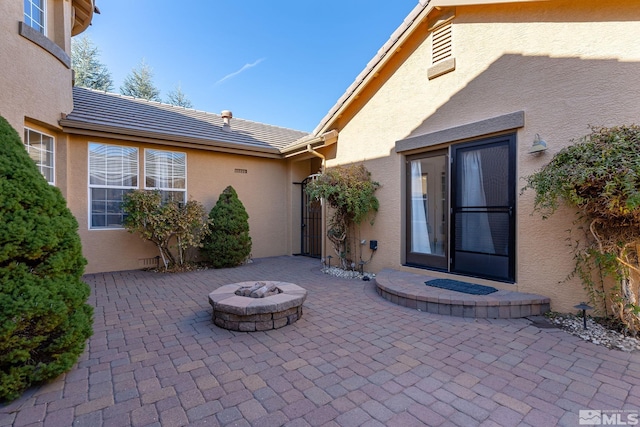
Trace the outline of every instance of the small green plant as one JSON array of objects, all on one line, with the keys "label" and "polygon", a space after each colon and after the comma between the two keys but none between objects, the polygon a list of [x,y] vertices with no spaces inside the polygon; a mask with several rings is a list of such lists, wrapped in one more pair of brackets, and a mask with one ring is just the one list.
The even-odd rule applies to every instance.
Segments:
[{"label": "small green plant", "polygon": [[209,218],[212,224],[210,233],[205,239],[202,251],[208,261],[216,268],[234,267],[242,264],[247,261],[251,253],[252,242],[249,233],[248,213],[232,186],[228,186],[221,194],[216,204],[210,211]]},{"label": "small green plant", "polygon": [[92,334],[93,308],[86,303],[91,289],[81,279],[86,262],[82,255],[81,244],[77,231],[78,225],[59,190],[48,184],[26,151],[18,133],[0,116],[0,327],[0,401],[14,400],[31,385],[43,383],[71,369],[84,350],[86,341]]},{"label": "small green plant", "polygon": [[[629,332],[636,334],[640,331],[640,317],[638,251],[640,240],[640,127],[633,125],[608,128],[593,127],[590,134],[556,154],[548,165],[527,178],[527,185],[523,190],[530,188],[536,190],[535,207],[546,218],[558,209],[560,201],[579,210],[580,215],[577,224],[586,233],[584,238],[574,240],[573,244],[576,264],[573,274],[581,279],[592,301],[605,316],[610,308],[612,315],[624,324]],[[606,286],[604,277],[613,278],[614,286]]]},{"label": "small green plant", "polygon": [[356,240],[357,232],[364,221],[368,219],[373,226],[374,216],[379,207],[379,202],[374,193],[380,186],[379,182],[372,181],[370,172],[362,165],[351,165],[349,166],[337,166],[320,175],[306,186],[306,191],[310,197],[320,200],[324,199],[332,209],[333,213],[329,221],[327,235],[333,246],[334,250],[340,261],[341,268],[346,269],[352,268],[355,263],[354,255],[358,246]]},{"label": "small green plant", "polygon": [[[182,268],[189,261],[186,256],[189,249],[200,247],[203,238],[209,231],[208,222],[205,217],[206,213],[203,206],[199,202],[191,200],[184,204],[172,199],[163,202],[161,192],[157,190],[136,190],[124,195],[123,210],[127,214],[124,225],[127,230],[132,233],[137,233],[144,239],[154,243],[157,247],[166,270],[172,267]],[[172,251],[173,246],[176,250],[177,254]]]}]

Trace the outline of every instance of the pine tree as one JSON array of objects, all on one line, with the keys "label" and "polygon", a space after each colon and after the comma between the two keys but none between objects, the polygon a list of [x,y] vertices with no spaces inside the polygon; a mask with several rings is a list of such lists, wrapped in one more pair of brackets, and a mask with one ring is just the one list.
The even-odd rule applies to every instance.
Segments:
[{"label": "pine tree", "polygon": [[106,66],[98,60],[99,50],[86,35],[78,39],[72,39],[71,48],[71,55],[72,67],[75,73],[75,86],[83,87],[105,91],[110,91],[113,87],[113,83],[111,75]]},{"label": "pine tree", "polygon": [[160,95],[160,91],[155,86],[152,81],[153,75],[152,70],[143,58],[138,68],[134,68],[131,72],[125,79],[123,84],[120,88],[120,92],[124,95],[126,95],[153,101],[161,102]]},{"label": "pine tree", "polygon": [[77,223],[58,188],[48,184],[26,151],[18,134],[4,118],[0,117],[0,229],[0,401],[13,400],[31,385],[47,381],[70,369],[84,350],[86,341],[92,334],[92,307],[86,303],[91,290],[81,279],[86,261],[83,257]]},{"label": "pine tree", "polygon": [[248,215],[234,188],[229,185],[223,192],[209,214],[210,226],[210,234],[205,237],[202,253],[215,268],[234,267],[246,262],[250,255],[252,242],[249,233]]},{"label": "pine tree", "polygon": [[191,102],[182,91],[180,84],[178,84],[167,96],[166,103],[176,106],[187,108],[192,108],[192,104]]}]

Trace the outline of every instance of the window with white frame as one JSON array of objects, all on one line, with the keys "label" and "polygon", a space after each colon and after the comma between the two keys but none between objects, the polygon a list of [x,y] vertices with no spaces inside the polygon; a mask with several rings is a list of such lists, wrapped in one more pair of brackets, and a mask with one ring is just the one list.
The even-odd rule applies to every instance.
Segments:
[{"label": "window with white frame", "polygon": [[138,148],[132,147],[93,143],[89,143],[89,194],[90,228],[122,228],[125,216],[122,207],[123,195],[138,188]]},{"label": "window with white frame", "polygon": [[53,137],[25,127],[24,134],[24,143],[29,155],[34,161],[49,184],[54,184],[54,139]]},{"label": "window with white frame", "polygon": [[46,0],[24,0],[24,21],[25,23],[39,32],[46,35],[45,23],[46,21],[46,12],[45,10]]},{"label": "window with white frame", "polygon": [[184,203],[186,200],[186,153],[150,149],[145,149],[145,189],[161,190],[163,201],[172,200]]}]

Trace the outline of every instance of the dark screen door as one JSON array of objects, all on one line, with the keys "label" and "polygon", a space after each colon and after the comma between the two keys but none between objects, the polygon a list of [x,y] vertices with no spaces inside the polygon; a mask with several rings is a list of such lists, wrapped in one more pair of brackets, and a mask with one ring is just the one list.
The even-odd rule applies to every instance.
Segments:
[{"label": "dark screen door", "polygon": [[450,271],[474,276],[513,282],[515,278],[515,139],[515,135],[507,135],[452,147],[452,193],[451,202],[452,245]]}]

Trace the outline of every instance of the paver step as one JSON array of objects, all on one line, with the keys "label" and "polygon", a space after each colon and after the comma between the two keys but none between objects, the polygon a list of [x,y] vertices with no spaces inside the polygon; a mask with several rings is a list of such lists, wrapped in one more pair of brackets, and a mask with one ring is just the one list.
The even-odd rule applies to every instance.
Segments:
[{"label": "paver step", "polygon": [[434,277],[390,269],[384,269],[377,274],[375,280],[377,293],[393,303],[421,311],[438,314],[470,318],[498,318],[502,319],[517,318],[540,315],[550,310],[550,298],[539,295],[505,290],[499,290],[488,295],[473,295],[449,290],[426,286],[425,281],[436,278]]}]

